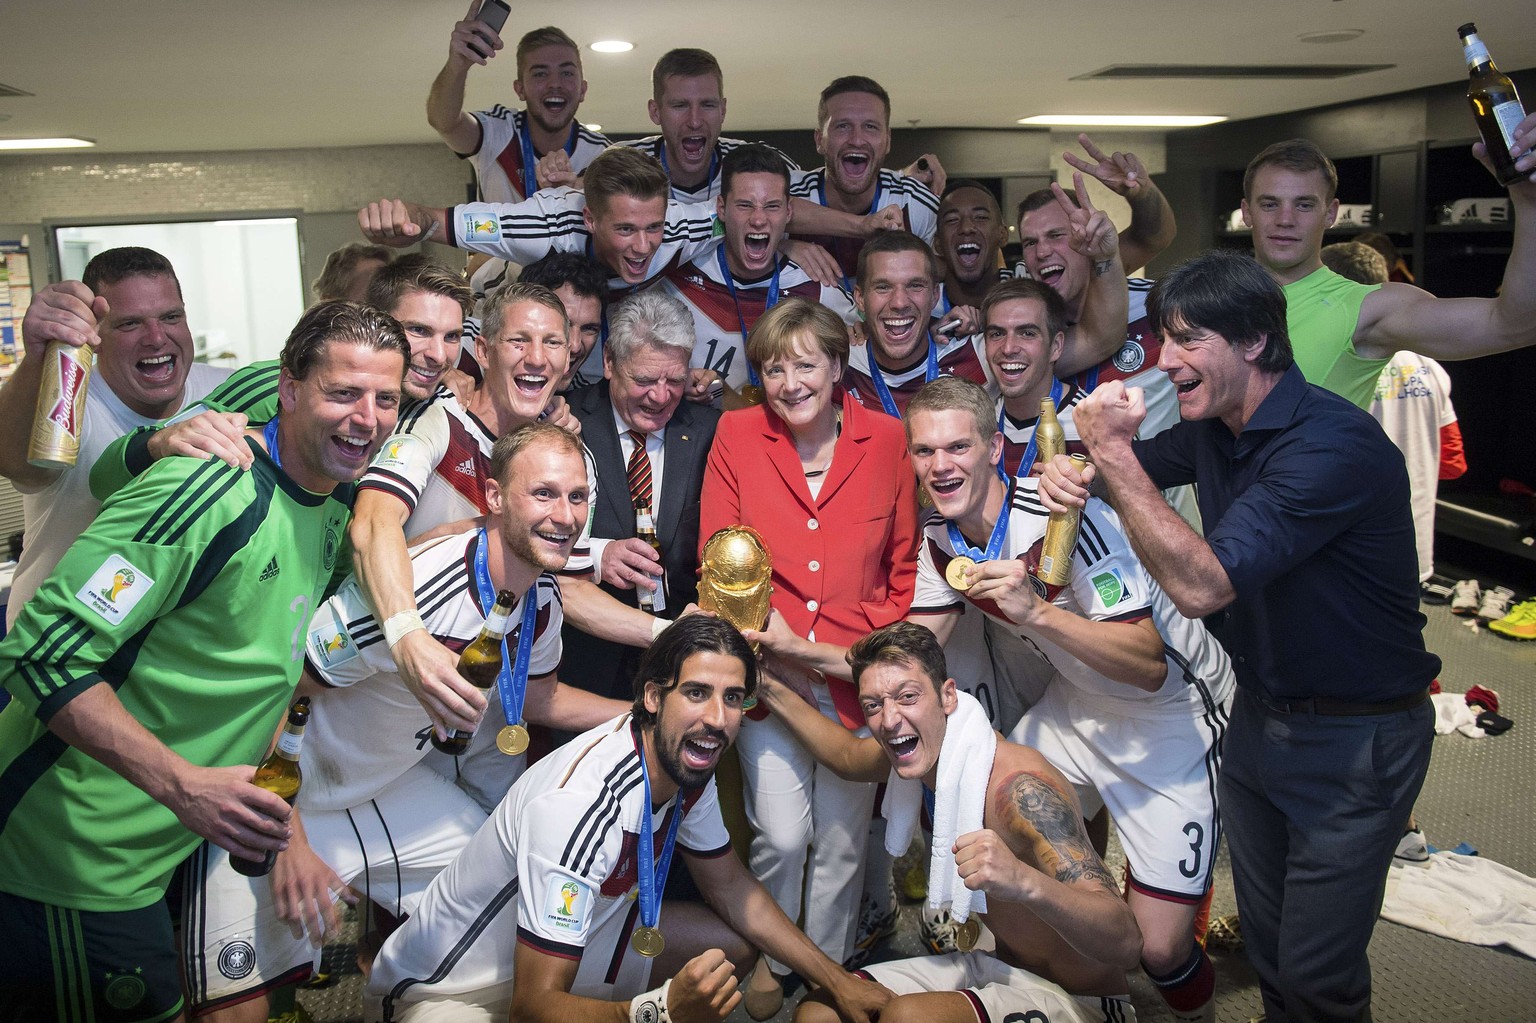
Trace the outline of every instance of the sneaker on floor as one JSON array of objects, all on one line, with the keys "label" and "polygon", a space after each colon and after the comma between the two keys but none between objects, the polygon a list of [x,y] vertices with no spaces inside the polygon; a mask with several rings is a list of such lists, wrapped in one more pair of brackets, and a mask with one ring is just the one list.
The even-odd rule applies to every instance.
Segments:
[{"label": "sneaker on floor", "polygon": [[1488,624],[1509,615],[1515,592],[1507,587],[1500,586],[1484,590],[1477,612],[1477,617]]},{"label": "sneaker on floor", "polygon": [[1403,863],[1424,863],[1428,861],[1429,855],[1427,840],[1421,828],[1416,827],[1405,832],[1400,839],[1393,856],[1394,862]]},{"label": "sneaker on floor", "polygon": [[1445,605],[1449,603],[1452,597],[1454,583],[1441,577],[1433,576],[1429,579],[1421,582],[1421,601],[1427,604],[1436,605]]},{"label": "sneaker on floor", "polygon": [[1505,616],[1489,623],[1489,629],[1503,637],[1518,640],[1536,640],[1536,598],[1519,603]]},{"label": "sneaker on floor", "polygon": [[947,909],[934,914],[925,909],[922,915],[920,934],[923,943],[936,955],[945,955],[959,950],[956,938],[958,928]]},{"label": "sneaker on floor", "polygon": [[1462,579],[1453,584],[1450,602],[1450,609],[1453,614],[1464,616],[1471,616],[1476,614],[1482,598],[1482,590],[1478,581],[1474,579]]},{"label": "sneaker on floor", "polygon": [[883,906],[866,894],[861,900],[860,911],[852,951],[844,962],[845,969],[853,970],[862,967],[869,959],[875,947],[895,933],[897,917],[894,888]]}]

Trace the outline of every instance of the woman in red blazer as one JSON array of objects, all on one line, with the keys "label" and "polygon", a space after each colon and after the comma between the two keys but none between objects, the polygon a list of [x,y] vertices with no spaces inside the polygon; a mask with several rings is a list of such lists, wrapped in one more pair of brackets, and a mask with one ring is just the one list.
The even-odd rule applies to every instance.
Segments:
[{"label": "woman in red blazer", "polygon": [[[726,413],[720,421],[706,467],[701,506],[700,540],[733,523],[751,526],[762,535],[773,558],[772,606],[798,636],[848,645],[874,629],[906,617],[914,591],[918,529],[916,487],[901,421],[843,400],[840,384],[848,364],[846,325],[827,308],[801,297],[780,301],[755,324],[746,351],[762,382],[766,404]],[[833,961],[844,961],[851,949],[874,786],[842,780],[816,762],[778,721],[757,709],[744,723],[737,743],[745,784],[745,806],[752,828],[751,867],[791,918],[803,916],[805,931]],[[856,731],[865,725],[852,683],[846,679],[830,677],[814,688],[822,712]],[[768,979],[760,968],[752,986],[759,989]]]}]

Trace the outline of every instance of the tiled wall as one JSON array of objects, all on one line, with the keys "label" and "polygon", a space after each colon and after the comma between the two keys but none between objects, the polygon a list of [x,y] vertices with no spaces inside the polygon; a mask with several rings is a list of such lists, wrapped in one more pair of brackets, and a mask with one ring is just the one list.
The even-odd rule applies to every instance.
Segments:
[{"label": "tiled wall", "polygon": [[132,215],[154,216],[195,212],[249,211],[298,208],[310,213],[355,209],[378,197],[396,197],[447,204],[462,201],[470,169],[440,145],[398,145],[331,149],[135,154],[97,156],[70,154],[14,156],[0,159],[0,221],[29,224],[57,218]]}]

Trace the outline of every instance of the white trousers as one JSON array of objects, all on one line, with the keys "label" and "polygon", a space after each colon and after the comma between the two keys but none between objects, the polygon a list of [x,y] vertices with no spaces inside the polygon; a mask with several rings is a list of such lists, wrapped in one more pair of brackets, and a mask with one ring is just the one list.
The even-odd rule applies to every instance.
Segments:
[{"label": "white trousers", "polygon": [[[864,856],[876,785],[845,781],[823,766],[771,715],[762,721],[745,720],[737,741],[744,783],[745,811],[752,830],[750,868],[791,919],[801,918],[803,931],[832,961],[841,963],[850,953],[862,886]],[[838,720],[827,686],[814,687],[822,714]],[[788,972],[781,964],[772,963],[776,973]],[[860,729],[857,735],[868,736],[868,729]]]}]

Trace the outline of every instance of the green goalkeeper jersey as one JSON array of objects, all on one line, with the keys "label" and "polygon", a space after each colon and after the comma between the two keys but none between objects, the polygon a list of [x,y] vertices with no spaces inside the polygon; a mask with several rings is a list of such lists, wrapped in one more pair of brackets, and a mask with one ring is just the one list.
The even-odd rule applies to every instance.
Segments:
[{"label": "green goalkeeper jersey", "polygon": [[256,455],[249,472],[188,458],[165,458],[111,497],[25,609],[0,647],[0,681],[15,699],[0,714],[0,890],[42,902],[89,911],[141,909],[163,896],[171,872],[200,842],[164,805],[48,731],[46,721],[68,701],[103,680],[114,688],[124,707],[164,744],[195,765],[212,766],[255,764],[263,755],[302,668],[306,626],[331,576],[349,513],[350,483],[324,497],[299,488],[255,443],[248,441]]}]

